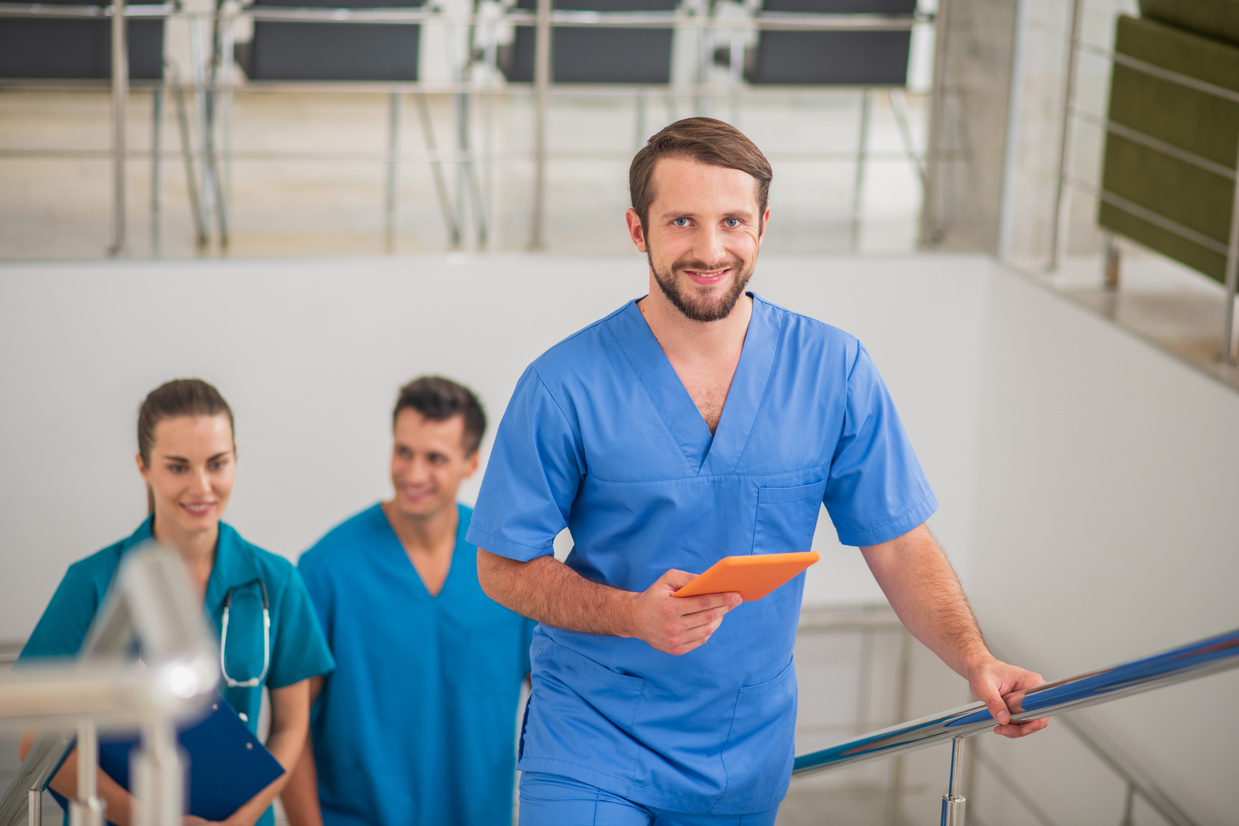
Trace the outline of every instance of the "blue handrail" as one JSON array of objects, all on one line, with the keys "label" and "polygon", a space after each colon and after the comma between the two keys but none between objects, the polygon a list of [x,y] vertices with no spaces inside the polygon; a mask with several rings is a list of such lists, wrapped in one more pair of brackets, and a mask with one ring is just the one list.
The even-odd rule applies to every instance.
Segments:
[{"label": "blue handrail", "polygon": [[[1140,659],[1007,695],[1008,705],[1021,710],[1011,718],[1018,721],[1051,716],[1239,667],[1239,628],[1219,635]],[[988,730],[997,724],[983,704],[979,702],[865,735],[829,748],[798,756],[794,761],[793,774],[798,775],[831,769],[931,746],[943,741]]]}]

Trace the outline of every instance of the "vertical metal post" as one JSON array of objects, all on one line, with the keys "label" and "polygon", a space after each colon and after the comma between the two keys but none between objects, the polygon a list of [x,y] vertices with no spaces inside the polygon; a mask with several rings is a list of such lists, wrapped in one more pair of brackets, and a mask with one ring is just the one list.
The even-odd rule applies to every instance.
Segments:
[{"label": "vertical metal post", "polygon": [[442,162],[438,151],[427,97],[424,92],[414,92],[414,98],[418,106],[419,118],[422,124],[424,140],[432,159],[431,166],[432,174],[449,237],[450,244],[455,248],[461,245],[461,230],[454,217],[455,212],[451,205],[451,201],[442,167]]},{"label": "vertical metal post", "polygon": [[396,217],[398,186],[398,157],[400,149],[400,128],[403,92],[393,91],[389,95],[389,122],[385,211],[385,247],[388,254],[395,253]]},{"label": "vertical metal post", "polygon": [[97,793],[98,751],[97,728],[92,720],[84,720],[77,726],[78,784],[78,797],[70,803],[70,826],[103,826],[103,803]]},{"label": "vertical metal post", "polygon": [[1134,826],[1134,809],[1135,785],[1129,782],[1126,789],[1123,816],[1119,826]]},{"label": "vertical metal post", "polygon": [[29,826],[41,826],[42,820],[42,804],[43,792],[41,787],[36,787],[28,790],[27,794],[28,812],[28,822]]},{"label": "vertical metal post", "polygon": [[1065,71],[1063,117],[1060,139],[1057,189],[1052,230],[1050,272],[1057,272],[1066,259],[1071,207],[1071,192],[1068,182],[1074,160],[1075,122],[1072,112],[1074,107],[1078,56],[1078,41],[1083,9],[1083,0],[1072,0],[1072,16],[1067,45],[1067,62]]},{"label": "vertical metal post", "polygon": [[140,752],[134,757],[132,770],[135,805],[134,826],[165,826],[182,822],[184,810],[182,764],[174,727],[168,719],[159,717],[150,721],[142,728]]},{"label": "vertical metal post", "polygon": [[947,794],[943,796],[941,826],[964,826],[966,799],[959,793],[962,787],[964,741],[964,737],[955,737],[952,741],[951,769],[949,785]]},{"label": "vertical metal post", "polygon": [[941,160],[946,113],[945,109],[947,48],[950,20],[950,0],[940,0],[935,17],[935,52],[930,124],[926,150],[926,184],[921,219],[921,245],[934,245],[940,243],[944,236],[944,211],[942,203],[942,164]]},{"label": "vertical metal post", "polygon": [[1239,157],[1236,159],[1236,176],[1232,198],[1232,211],[1226,262],[1225,301],[1219,356],[1222,361],[1233,364],[1237,361],[1232,342],[1234,331],[1236,293],[1239,286]]},{"label": "vertical metal post", "polygon": [[910,128],[908,110],[906,99],[903,89],[893,88],[888,91],[888,99],[891,105],[892,111],[899,129],[905,152],[914,165],[922,188],[923,198],[927,187],[925,163],[915,150],[915,142]]},{"label": "vertical metal post", "polygon": [[[899,631],[899,658],[896,679],[896,700],[895,719],[904,720],[909,719],[911,659],[912,653],[911,634],[901,627]],[[888,798],[887,823],[891,826],[896,826],[900,821],[900,814],[905,774],[905,756],[901,753],[891,758],[891,792]]]},{"label": "vertical metal post", "polygon": [[1103,286],[1108,291],[1117,291],[1121,281],[1121,252],[1114,234],[1108,231],[1103,233],[1104,259],[1104,273]]},{"label": "vertical metal post", "polygon": [[866,162],[868,135],[870,115],[870,97],[868,89],[862,89],[861,96],[860,123],[856,161],[856,170],[852,211],[851,244],[853,252],[857,251],[859,247],[864,176]]},{"label": "vertical metal post", "polygon": [[162,126],[162,109],[164,89],[162,85],[157,85],[152,90],[152,157],[151,180],[151,219],[152,255],[159,258],[161,249],[161,170]]},{"label": "vertical metal post", "polygon": [[124,253],[126,240],[125,170],[126,150],[126,111],[127,107],[129,74],[127,55],[127,39],[125,9],[125,0],[113,0],[112,38],[113,146],[113,185],[114,189],[113,218],[113,241],[108,254],[118,257]]},{"label": "vertical metal post", "polygon": [[535,65],[535,162],[531,236],[529,244],[530,250],[545,250],[544,226],[545,212],[547,149],[547,129],[551,64],[551,0],[538,0],[536,16]]},{"label": "vertical metal post", "polygon": [[175,63],[168,61],[167,65],[172,83],[172,91],[176,108],[187,187],[195,229],[197,249],[204,252],[208,244],[207,230],[201,200],[198,193],[196,177],[193,164],[193,155],[191,135],[188,118],[184,87]]}]

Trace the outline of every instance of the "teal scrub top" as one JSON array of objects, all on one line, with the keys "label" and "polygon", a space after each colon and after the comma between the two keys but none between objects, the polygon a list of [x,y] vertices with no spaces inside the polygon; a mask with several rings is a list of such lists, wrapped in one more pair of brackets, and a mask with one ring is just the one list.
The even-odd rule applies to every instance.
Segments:
[{"label": "teal scrub top", "polygon": [[324,824],[328,826],[498,826],[511,822],[516,754],[517,707],[522,683],[529,671],[529,646],[534,623],[488,599],[477,582],[476,547],[464,541],[473,511],[458,504],[459,522],[450,570],[440,593],[431,597],[380,507],[376,504],[336,526],[301,557],[298,564],[338,665],[326,681],[310,718]]},{"label": "teal scrub top", "polygon": [[[245,716],[249,729],[256,734],[264,686],[277,689],[331,671],[335,666],[298,571],[288,560],[248,543],[232,527],[221,521],[213,566],[207,585],[203,609],[207,622],[220,636],[225,599],[231,589],[232,595],[225,663],[228,675],[235,681],[245,681],[261,674],[263,665],[262,595],[257,580],[266,586],[271,620],[269,668],[263,684],[251,687],[228,687],[221,680],[220,691],[237,712]],[[76,657],[126,552],[152,538],[153,517],[148,517],[131,536],[71,565],[21,652],[19,662]],[[270,807],[257,823],[270,826],[275,822]]]},{"label": "teal scrub top", "polygon": [[[634,302],[568,338],[537,359],[520,378],[497,432],[467,539],[485,550],[524,562],[553,552],[554,537],[567,526],[575,543],[565,562],[586,579],[641,593],[670,568],[699,573],[724,556],[809,550],[823,503],[843,544],[870,545],[894,539],[925,522],[937,505],[878,372],[857,339],[835,328],[753,297],[752,313],[741,355],[716,432],[712,434]],[[780,802],[790,781],[797,698],[793,651],[804,580],[803,574],[759,601],[746,602],[730,612],[706,644],[682,656],[665,655],[639,640],[585,634],[538,625],[531,650],[533,681],[519,769],[567,776],[645,805],[677,812],[726,815],[765,812]]]}]

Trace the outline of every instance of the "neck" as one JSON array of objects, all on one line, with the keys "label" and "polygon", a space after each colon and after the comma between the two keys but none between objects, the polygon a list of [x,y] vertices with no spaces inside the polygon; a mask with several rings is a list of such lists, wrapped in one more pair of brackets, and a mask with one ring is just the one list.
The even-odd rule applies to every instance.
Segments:
[{"label": "neck", "polygon": [[725,360],[742,348],[752,311],[753,300],[746,292],[741,296],[728,316],[716,321],[702,322],[692,320],[683,315],[666,297],[651,275],[650,293],[638,304],[648,325],[665,353],[693,360]]},{"label": "neck", "polygon": [[410,517],[400,512],[395,506],[395,501],[391,500],[380,505],[390,525],[407,552],[420,555],[438,555],[445,552],[450,555],[455,546],[455,539],[459,521],[459,515],[456,506],[446,508],[439,512],[425,517]]},{"label": "neck", "polygon": [[161,520],[156,517],[152,527],[152,533],[155,540],[164,545],[176,549],[196,580],[206,581],[213,566],[219,533],[218,523],[209,531],[189,533],[178,530],[170,520]]}]

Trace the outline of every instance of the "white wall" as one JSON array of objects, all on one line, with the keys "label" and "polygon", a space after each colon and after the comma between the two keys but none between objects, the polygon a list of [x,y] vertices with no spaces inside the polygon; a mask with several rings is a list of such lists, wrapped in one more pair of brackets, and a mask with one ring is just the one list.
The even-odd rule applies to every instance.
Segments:
[{"label": "white wall", "polygon": [[[442,372],[476,388],[496,425],[519,373],[546,347],[646,290],[645,261],[636,255],[611,259],[499,256],[270,263],[214,262],[7,265],[0,272],[0,570],[0,640],[26,637],[69,562],[127,535],[144,516],[145,498],[134,466],[136,409],[146,392],[171,377],[199,376],[216,383],[235,409],[239,457],[238,478],[227,519],[252,541],[294,559],[332,524],[389,493],[387,477],[391,408],[398,385],[421,372]],[[988,265],[977,257],[915,260],[763,260],[753,286],[763,295],[861,335],[882,367],[944,506],[937,528],[964,564],[971,467],[969,455],[981,284]],[[838,547],[828,523],[819,534],[829,565],[818,565],[809,589],[809,600],[861,602],[881,597],[855,551]],[[462,496],[472,502],[477,485],[469,484]]]},{"label": "white wall", "polygon": [[[1134,338],[1122,330],[1019,277],[996,270],[986,304],[975,485],[976,495],[970,595],[987,633],[1052,681],[1150,654],[1239,627],[1239,395]],[[1239,809],[1239,714],[1232,700],[1239,692],[1239,672],[1233,671],[1076,713],[1135,759],[1200,824],[1234,823]],[[1039,799],[1058,823],[1120,822],[1122,788],[1075,792],[1082,776],[1077,762],[1045,754],[1062,732],[1042,743],[993,746],[1009,772],[1053,793]],[[1016,806],[990,811],[978,810],[987,822],[1011,822]],[[1108,804],[1105,818],[1089,819],[1087,806]],[[1137,822],[1162,823],[1151,814]]]}]

